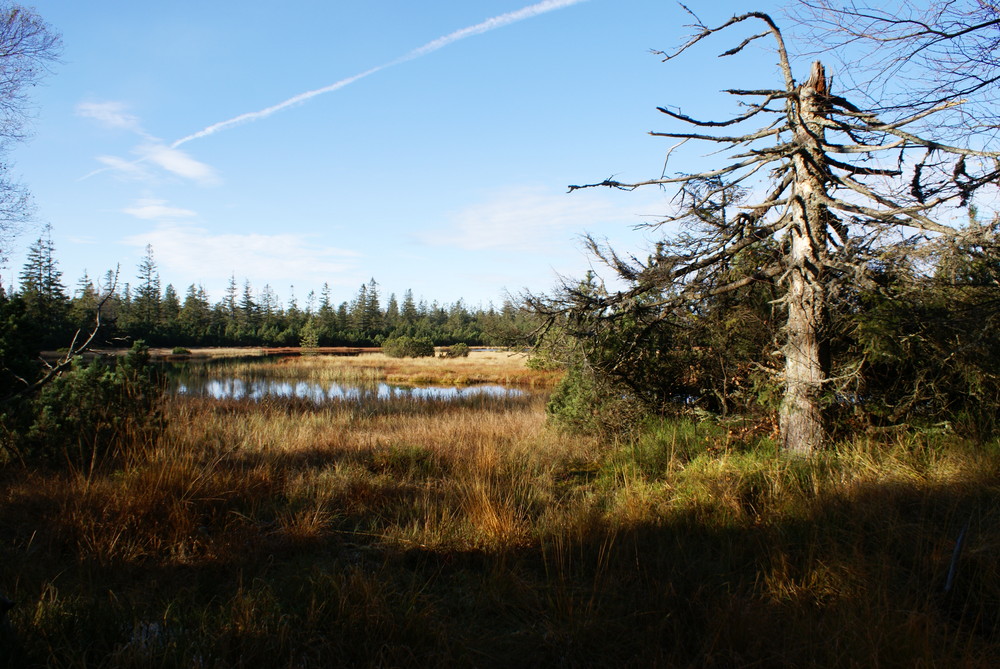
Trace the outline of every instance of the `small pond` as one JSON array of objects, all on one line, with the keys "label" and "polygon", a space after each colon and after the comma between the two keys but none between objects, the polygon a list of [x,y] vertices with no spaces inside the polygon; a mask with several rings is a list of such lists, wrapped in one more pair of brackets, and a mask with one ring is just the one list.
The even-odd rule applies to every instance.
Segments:
[{"label": "small pond", "polygon": [[167,364],[168,392],[178,395],[219,399],[256,401],[291,398],[308,400],[319,403],[334,401],[353,401],[361,403],[401,400],[420,401],[457,401],[475,398],[492,399],[510,399],[527,398],[528,391],[495,384],[460,386],[414,386],[375,382],[356,383],[323,381],[308,378],[306,373],[301,379],[289,378],[285,372],[279,379],[264,372],[252,375],[236,374],[226,369],[232,364],[228,361],[215,362]]}]

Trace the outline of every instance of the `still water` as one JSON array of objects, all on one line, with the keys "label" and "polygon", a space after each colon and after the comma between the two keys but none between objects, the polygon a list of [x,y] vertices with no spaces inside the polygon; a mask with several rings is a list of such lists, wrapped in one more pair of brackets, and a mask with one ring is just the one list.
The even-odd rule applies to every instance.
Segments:
[{"label": "still water", "polygon": [[335,401],[352,401],[362,403],[397,400],[424,401],[457,401],[474,398],[511,399],[526,397],[526,391],[494,384],[463,386],[413,386],[374,382],[359,384],[313,380],[306,375],[302,379],[274,378],[264,374],[250,376],[227,373],[226,364],[172,365],[167,371],[169,392],[179,395],[220,399],[257,401],[281,398],[303,399],[319,403]]}]

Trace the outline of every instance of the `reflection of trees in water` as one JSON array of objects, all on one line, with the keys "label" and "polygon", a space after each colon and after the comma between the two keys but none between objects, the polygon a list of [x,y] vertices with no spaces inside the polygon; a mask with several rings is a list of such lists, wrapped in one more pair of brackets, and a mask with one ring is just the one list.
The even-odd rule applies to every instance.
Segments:
[{"label": "reflection of trees in water", "polygon": [[174,379],[170,389],[174,394],[201,397],[257,401],[270,398],[290,398],[305,399],[317,402],[333,401],[380,402],[395,400],[449,401],[475,397],[485,397],[499,399],[519,398],[525,396],[525,391],[493,384],[462,387],[420,387],[398,386],[385,383],[358,385],[331,382],[293,381],[265,378],[214,378],[180,375]]},{"label": "reflection of trees in water", "polygon": [[302,370],[301,378],[296,378],[289,367],[269,365],[282,357],[257,356],[252,358],[242,358],[164,363],[170,394],[221,400],[256,401],[288,399],[309,401],[317,403],[334,402],[355,402],[361,404],[371,404],[393,402],[470,402],[477,404],[482,401],[521,401],[530,399],[531,392],[496,384],[485,384],[465,386],[431,386],[419,387],[392,384],[370,378],[343,380],[332,380],[311,375],[308,369]]}]

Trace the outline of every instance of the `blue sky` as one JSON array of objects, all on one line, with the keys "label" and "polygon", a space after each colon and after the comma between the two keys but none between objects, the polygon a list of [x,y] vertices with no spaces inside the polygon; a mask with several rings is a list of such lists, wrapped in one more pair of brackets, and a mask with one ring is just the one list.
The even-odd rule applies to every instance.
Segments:
[{"label": "blue sky", "polygon": [[[632,192],[589,190],[566,194],[566,185],[615,178],[634,181],[659,176],[670,141],[646,135],[669,125],[656,105],[673,105],[692,115],[717,116],[727,87],[772,87],[777,80],[773,54],[756,46],[738,60],[714,58],[736,39],[718,39],[668,64],[649,51],[672,48],[690,33],[690,18],[674,2],[651,0],[501,0],[470,2],[205,1],[43,0],[34,7],[64,38],[63,60],[32,96],[37,110],[32,139],[12,152],[13,169],[34,194],[38,222],[20,235],[1,277],[7,286],[23,264],[23,253],[45,223],[51,224],[58,261],[70,288],[86,270],[93,278],[120,264],[123,281],[132,281],[147,243],[152,245],[162,279],[183,294],[189,284],[202,284],[218,301],[231,274],[287,299],[293,284],[297,299],[329,282],[335,303],[353,298],[362,283],[374,276],[385,294],[412,289],[417,298],[499,304],[506,292],[550,289],[561,275],[580,276],[591,266],[578,237],[588,232],[641,254],[651,235],[631,229],[668,209],[668,198],[656,189]],[[775,2],[691,4],[711,24],[748,9],[773,10]],[[688,172],[704,164],[704,146],[670,159]]]}]

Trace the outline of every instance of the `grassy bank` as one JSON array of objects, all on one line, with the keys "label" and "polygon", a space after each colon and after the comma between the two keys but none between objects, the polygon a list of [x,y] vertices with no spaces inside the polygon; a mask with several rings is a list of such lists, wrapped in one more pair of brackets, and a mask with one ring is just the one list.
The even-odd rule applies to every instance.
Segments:
[{"label": "grassy bank", "polygon": [[[18,603],[9,615],[21,650],[8,666],[103,667],[550,666],[992,666],[1000,648],[1000,449],[931,435],[899,437],[877,443],[858,438],[812,461],[782,461],[768,440],[737,444],[721,428],[684,422],[650,425],[639,440],[617,443],[559,433],[545,424],[541,399],[478,401],[474,404],[389,402],[377,410],[289,401],[260,404],[177,398],[166,404],[167,430],[156,444],[136,444],[128,458],[88,471],[10,467],[0,472],[0,590]],[[964,545],[956,561],[954,548],[964,528]]]},{"label": "grassy bank", "polygon": [[393,358],[380,353],[368,353],[352,356],[327,356],[317,355],[284,357],[275,362],[268,360],[246,360],[224,367],[225,375],[266,376],[276,378],[307,379],[318,382],[360,382],[383,381],[396,384],[437,385],[503,384],[531,388],[550,388],[560,379],[559,371],[530,369],[525,364],[528,355],[521,353],[476,350],[466,357],[444,359],[431,357],[421,358]]}]

